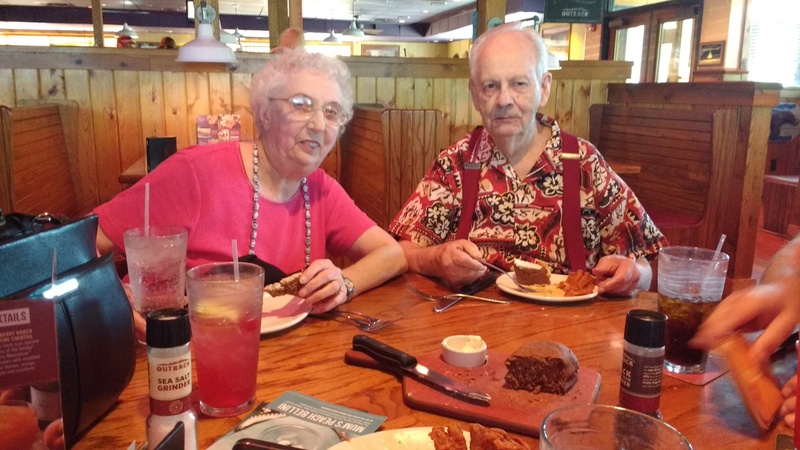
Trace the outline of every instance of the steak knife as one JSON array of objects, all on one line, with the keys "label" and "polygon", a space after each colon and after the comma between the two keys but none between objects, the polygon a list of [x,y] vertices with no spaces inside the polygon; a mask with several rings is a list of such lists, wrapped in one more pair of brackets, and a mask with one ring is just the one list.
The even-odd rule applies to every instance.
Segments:
[{"label": "steak knife", "polygon": [[420,381],[458,399],[484,406],[488,406],[491,399],[490,395],[444,375],[434,371],[419,363],[415,357],[365,335],[355,335],[352,344],[353,349],[365,353],[377,361],[387,365],[392,368],[400,369],[412,375]]}]

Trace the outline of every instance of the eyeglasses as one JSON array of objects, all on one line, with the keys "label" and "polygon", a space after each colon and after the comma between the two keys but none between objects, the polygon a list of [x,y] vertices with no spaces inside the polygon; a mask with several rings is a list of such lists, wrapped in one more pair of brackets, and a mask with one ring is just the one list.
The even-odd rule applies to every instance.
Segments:
[{"label": "eyeglasses", "polygon": [[313,117],[317,110],[321,110],[326,121],[326,125],[339,127],[345,124],[349,118],[348,114],[343,110],[341,105],[337,103],[331,102],[318,107],[311,98],[303,94],[296,94],[286,98],[270,98],[270,100],[279,100],[288,102],[291,107],[289,117],[301,120],[309,120]]}]

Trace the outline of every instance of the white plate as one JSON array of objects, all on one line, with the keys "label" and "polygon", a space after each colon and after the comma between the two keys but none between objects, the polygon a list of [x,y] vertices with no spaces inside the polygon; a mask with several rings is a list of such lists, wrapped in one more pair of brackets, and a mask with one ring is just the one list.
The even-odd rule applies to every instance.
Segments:
[{"label": "white plate", "polygon": [[302,298],[290,295],[285,295],[274,297],[267,293],[264,293],[263,297],[261,330],[261,334],[269,333],[279,331],[295,325],[303,320],[308,314],[310,310],[310,306],[306,304]]},{"label": "white plate", "polygon": [[[538,301],[559,303],[583,301],[591,299],[597,296],[598,291],[596,286],[593,292],[588,294],[577,296],[563,296],[545,292],[530,292],[522,291],[514,282],[510,277],[514,277],[515,273],[509,273],[508,275],[504,274],[500,276],[496,279],[496,284],[500,290],[513,295]],[[551,286],[556,286],[568,277],[562,274],[550,274]]]},{"label": "white plate", "polygon": [[[434,450],[433,440],[429,437],[432,427],[416,427],[394,430],[387,430],[357,437],[347,442],[342,442],[333,446],[328,450]],[[467,443],[470,443],[469,433],[464,431]]]}]

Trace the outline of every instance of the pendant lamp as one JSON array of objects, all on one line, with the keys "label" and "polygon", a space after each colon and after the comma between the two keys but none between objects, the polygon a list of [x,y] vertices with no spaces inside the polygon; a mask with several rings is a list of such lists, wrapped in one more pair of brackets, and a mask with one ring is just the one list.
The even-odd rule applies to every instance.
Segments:
[{"label": "pendant lamp", "polygon": [[216,17],[216,11],[212,6],[203,1],[196,11],[196,17],[199,22],[196,33],[196,38],[179,48],[177,62],[228,63],[234,63],[237,61],[232,49],[218,40],[214,36],[212,23]]},{"label": "pendant lamp", "polygon": [[138,37],[137,33],[131,28],[129,26],[127,23],[124,23],[122,28],[115,34],[118,37],[122,35],[126,35],[133,39],[137,39]]},{"label": "pendant lamp", "polygon": [[353,0],[352,6],[353,18],[348,28],[344,30],[341,34],[344,36],[353,37],[364,37],[365,33],[358,26],[357,21],[358,17],[355,13],[355,0]]},{"label": "pendant lamp", "polygon": [[330,30],[330,34],[324,40],[323,38],[323,42],[330,43],[341,43],[341,40],[334,34],[333,30]]}]

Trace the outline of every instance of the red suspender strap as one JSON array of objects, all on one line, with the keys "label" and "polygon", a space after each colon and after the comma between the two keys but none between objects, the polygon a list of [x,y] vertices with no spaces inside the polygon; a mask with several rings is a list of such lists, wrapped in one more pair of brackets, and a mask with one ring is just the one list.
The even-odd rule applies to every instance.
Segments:
[{"label": "red suspender strap", "polygon": [[572,271],[581,270],[586,270],[586,263],[585,250],[583,242],[580,206],[580,158],[577,137],[561,131],[563,176],[562,224],[566,249],[566,253],[569,266]]},{"label": "red suspender strap", "polygon": [[482,127],[477,127],[471,134],[468,149],[468,161],[464,164],[464,168],[462,182],[462,207],[456,237],[458,239],[468,239],[472,223],[472,217],[476,207],[478,191],[481,163],[474,162],[475,156],[482,132]]}]

